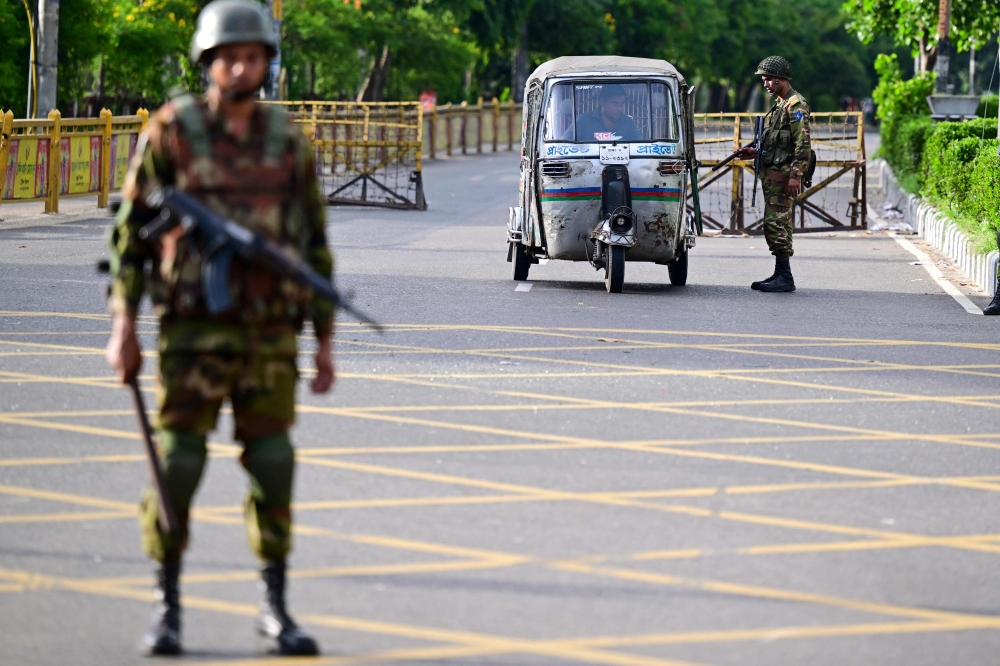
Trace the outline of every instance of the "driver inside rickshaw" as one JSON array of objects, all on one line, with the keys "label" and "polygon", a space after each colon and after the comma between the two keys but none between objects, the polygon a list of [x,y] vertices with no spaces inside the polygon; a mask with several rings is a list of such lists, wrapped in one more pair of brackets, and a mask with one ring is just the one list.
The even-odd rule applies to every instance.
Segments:
[{"label": "driver inside rickshaw", "polygon": [[581,115],[576,119],[577,140],[582,142],[603,141],[636,141],[641,139],[639,128],[631,117],[625,114],[626,94],[624,86],[620,84],[604,84],[599,92],[599,107]]}]

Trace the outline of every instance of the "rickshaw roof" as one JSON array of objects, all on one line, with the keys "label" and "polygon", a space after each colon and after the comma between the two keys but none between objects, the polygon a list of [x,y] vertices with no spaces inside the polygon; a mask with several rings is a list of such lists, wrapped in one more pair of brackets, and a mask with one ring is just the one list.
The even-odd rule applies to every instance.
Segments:
[{"label": "rickshaw roof", "polygon": [[595,73],[603,75],[626,75],[645,74],[675,77],[679,83],[685,84],[685,79],[672,64],[664,60],[617,56],[564,56],[543,63],[529,76],[529,82],[533,79],[544,80],[551,77],[569,75],[576,73]]}]

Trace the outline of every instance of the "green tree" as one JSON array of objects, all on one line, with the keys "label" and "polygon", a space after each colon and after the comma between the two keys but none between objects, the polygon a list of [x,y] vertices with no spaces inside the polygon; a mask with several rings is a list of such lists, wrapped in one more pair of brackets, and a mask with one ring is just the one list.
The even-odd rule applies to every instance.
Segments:
[{"label": "green tree", "polygon": [[59,67],[57,83],[57,105],[65,115],[71,115],[73,108],[95,89],[95,80],[99,75],[99,57],[106,52],[111,33],[112,8],[109,4],[100,0],[62,0],[60,4]]},{"label": "green tree", "polygon": [[[847,0],[843,5],[847,18],[847,29],[855,34],[864,43],[870,43],[878,34],[892,38],[896,44],[910,48],[913,55],[919,57],[921,72],[933,71],[937,55],[936,35],[939,4],[938,0]],[[960,52],[973,47],[980,48],[996,32],[1000,13],[1000,4],[993,0],[951,0],[951,22],[949,38]]]},{"label": "green tree", "polygon": [[16,117],[22,117],[26,110],[27,96],[27,75],[29,55],[29,31],[26,12],[22,0],[0,0],[0,43],[3,47],[0,51],[0,111],[12,110]]},{"label": "green tree", "polygon": [[101,74],[101,97],[120,111],[134,111],[137,106],[155,107],[164,101],[173,87],[196,87],[200,72],[189,64],[187,56],[196,22],[197,13],[207,2],[203,0],[112,0],[109,47],[104,50]]},{"label": "green tree", "polygon": [[464,97],[464,73],[471,68],[476,57],[475,43],[460,26],[460,21],[468,12],[468,5],[458,2],[421,2],[402,0],[368,0],[360,10],[340,0],[300,0],[285,6],[283,55],[289,74],[289,89],[293,96],[313,96],[343,99],[360,98],[371,101],[386,99],[414,99],[424,88],[435,88],[444,100],[458,101]]}]

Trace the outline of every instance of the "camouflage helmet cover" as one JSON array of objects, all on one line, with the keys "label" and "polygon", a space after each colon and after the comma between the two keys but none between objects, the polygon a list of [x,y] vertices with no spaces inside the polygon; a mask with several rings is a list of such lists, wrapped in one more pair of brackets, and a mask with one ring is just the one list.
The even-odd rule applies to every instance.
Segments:
[{"label": "camouflage helmet cover", "polygon": [[757,75],[768,76],[790,80],[792,77],[792,70],[787,60],[780,56],[770,56],[761,61],[755,74]]},{"label": "camouflage helmet cover", "polygon": [[191,61],[196,64],[200,62],[206,52],[221,45],[237,43],[261,43],[266,47],[272,56],[278,51],[278,43],[272,21],[261,4],[248,0],[215,0],[204,7],[199,15],[196,29],[192,42],[190,56]]}]

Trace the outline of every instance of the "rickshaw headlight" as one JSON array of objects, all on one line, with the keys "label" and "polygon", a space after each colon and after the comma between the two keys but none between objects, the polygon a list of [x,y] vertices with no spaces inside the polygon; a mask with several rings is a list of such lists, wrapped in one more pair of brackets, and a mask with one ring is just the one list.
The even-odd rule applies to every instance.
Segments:
[{"label": "rickshaw headlight", "polygon": [[612,232],[619,234],[627,233],[632,230],[633,222],[633,216],[629,210],[620,208],[612,213],[610,221],[610,227]]}]

